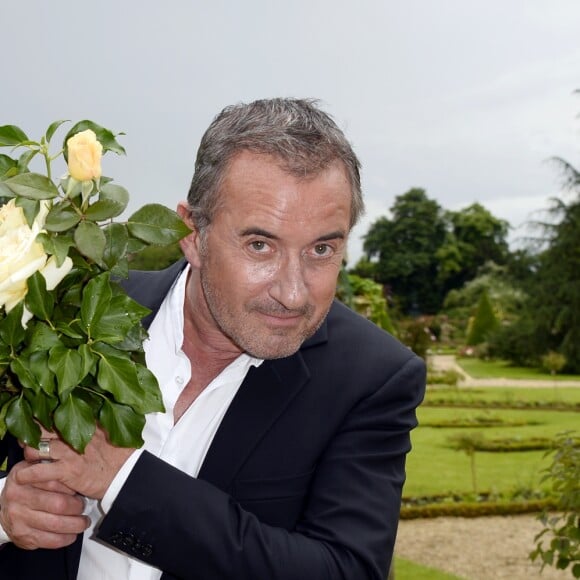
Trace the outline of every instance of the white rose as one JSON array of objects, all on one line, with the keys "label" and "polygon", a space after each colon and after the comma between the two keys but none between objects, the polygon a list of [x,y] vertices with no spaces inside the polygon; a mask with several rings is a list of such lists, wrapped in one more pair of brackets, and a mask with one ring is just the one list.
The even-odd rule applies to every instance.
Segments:
[{"label": "white rose", "polygon": [[[10,312],[16,305],[24,299],[28,290],[27,283],[28,278],[38,271],[42,273],[47,283],[47,290],[53,290],[72,268],[72,261],[68,256],[60,267],[56,267],[56,260],[54,256],[48,257],[41,243],[36,241],[37,235],[42,232],[49,209],[48,203],[42,202],[32,227],[28,225],[22,209],[15,204],[13,199],[0,208],[0,308],[4,307],[6,312]],[[26,311],[22,321],[24,326],[32,315]]]}]

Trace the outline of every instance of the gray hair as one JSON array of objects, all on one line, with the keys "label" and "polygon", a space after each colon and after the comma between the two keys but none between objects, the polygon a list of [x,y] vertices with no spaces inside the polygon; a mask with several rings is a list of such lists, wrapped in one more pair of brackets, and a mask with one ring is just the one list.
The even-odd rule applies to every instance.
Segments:
[{"label": "gray hair", "polygon": [[335,161],[343,162],[350,184],[352,193],[350,227],[354,226],[364,211],[360,179],[360,163],[344,134],[329,115],[318,108],[316,99],[273,98],[228,106],[217,115],[203,136],[198,150],[193,177],[187,199],[195,226],[202,231],[210,224],[219,202],[219,191],[229,163],[235,154],[245,150],[272,155],[280,160],[282,168],[290,174],[302,178],[314,177]]}]

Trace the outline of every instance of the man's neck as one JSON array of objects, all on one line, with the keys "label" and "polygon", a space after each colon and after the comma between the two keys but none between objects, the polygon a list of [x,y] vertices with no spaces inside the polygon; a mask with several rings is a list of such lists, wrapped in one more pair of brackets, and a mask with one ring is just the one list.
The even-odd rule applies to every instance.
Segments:
[{"label": "man's neck", "polygon": [[218,333],[205,330],[209,325],[205,323],[204,316],[210,316],[200,294],[200,286],[197,282],[197,272],[190,272],[185,292],[183,340],[182,349],[191,363],[191,378],[179,397],[174,408],[174,421],[176,422],[199,395],[223,370],[239,357],[242,351]]}]

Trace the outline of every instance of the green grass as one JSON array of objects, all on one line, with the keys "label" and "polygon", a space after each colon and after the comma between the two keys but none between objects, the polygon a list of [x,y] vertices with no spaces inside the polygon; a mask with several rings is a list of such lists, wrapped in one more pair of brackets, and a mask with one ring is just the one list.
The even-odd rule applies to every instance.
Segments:
[{"label": "green grass", "polygon": [[[407,497],[453,492],[469,493],[473,491],[470,467],[470,458],[462,451],[452,449],[446,439],[459,431],[455,428],[433,428],[420,426],[412,433],[413,449],[407,459],[407,479],[403,492]],[[540,425],[463,429],[462,432],[481,432],[484,437],[554,437],[557,433],[567,430],[578,430],[580,413],[569,411],[475,409],[420,407],[418,411],[419,421],[436,421],[481,416],[487,413],[508,420],[538,421]],[[476,452],[478,491],[489,491],[508,494],[518,489],[536,489],[540,487],[541,470],[549,464],[550,460],[543,451],[501,453]],[[551,392],[546,393],[531,389],[539,401],[543,396],[552,396]],[[512,389],[514,398],[522,396],[519,389]],[[562,389],[562,391],[577,391],[572,397],[579,396],[580,389]],[[483,398],[489,396],[489,391],[481,389]],[[504,396],[509,396],[509,391],[503,388]]]},{"label": "green grass", "polygon": [[439,570],[437,569],[425,566],[400,558],[395,558],[395,580],[461,580],[461,577],[456,576]]},{"label": "green grass", "polygon": [[534,369],[523,367],[512,366],[507,361],[486,361],[476,358],[459,357],[455,360],[467,374],[474,378],[494,378],[548,380],[558,381],[563,380],[576,380],[580,382],[580,375],[572,375],[558,374],[554,376],[539,369]]}]

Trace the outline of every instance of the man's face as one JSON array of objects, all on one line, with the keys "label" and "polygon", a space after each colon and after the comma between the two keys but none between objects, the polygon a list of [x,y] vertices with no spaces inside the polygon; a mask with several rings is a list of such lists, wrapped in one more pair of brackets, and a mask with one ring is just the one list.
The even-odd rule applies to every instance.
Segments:
[{"label": "man's face", "polygon": [[337,278],[345,250],[350,221],[351,191],[343,165],[337,162],[312,179],[298,179],[281,169],[276,158],[245,151],[232,158],[220,189],[220,203],[213,220],[202,238],[197,234],[193,250],[185,251],[192,264],[198,267],[203,303],[193,304],[194,316],[203,315],[207,325],[240,350],[259,358],[271,359],[288,356],[297,351],[301,344],[317,330],[329,309],[335,293]]}]

